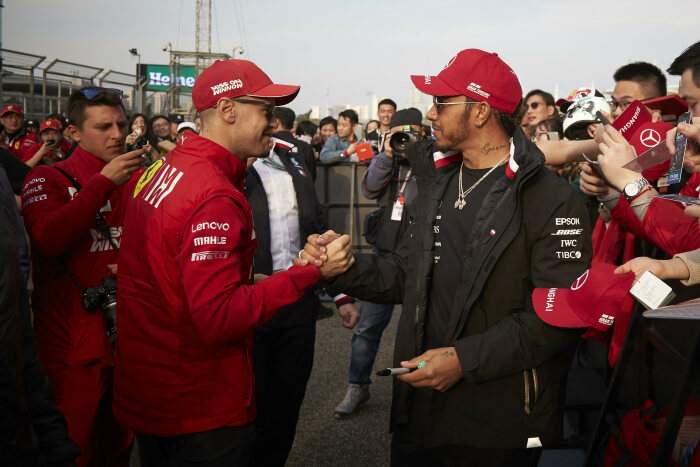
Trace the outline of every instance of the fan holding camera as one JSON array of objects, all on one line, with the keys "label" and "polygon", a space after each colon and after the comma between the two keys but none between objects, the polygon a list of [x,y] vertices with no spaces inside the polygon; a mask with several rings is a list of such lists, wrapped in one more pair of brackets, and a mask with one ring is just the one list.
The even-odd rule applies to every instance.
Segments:
[{"label": "fan holding camera", "polygon": [[71,143],[64,138],[61,125],[59,122],[53,119],[48,119],[41,123],[39,133],[42,140],[35,144],[31,149],[33,153],[30,158],[25,161],[28,166],[33,167],[42,164],[50,165],[65,158],[71,147]]}]

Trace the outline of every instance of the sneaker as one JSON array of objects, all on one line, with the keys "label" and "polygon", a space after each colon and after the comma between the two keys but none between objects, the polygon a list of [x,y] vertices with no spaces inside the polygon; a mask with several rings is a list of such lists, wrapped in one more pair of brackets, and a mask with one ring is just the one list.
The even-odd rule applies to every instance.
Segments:
[{"label": "sneaker", "polygon": [[348,390],[342,402],[335,408],[334,415],[336,419],[346,418],[354,414],[360,406],[368,401],[370,397],[369,389],[369,385],[365,384],[360,384],[350,383]]}]

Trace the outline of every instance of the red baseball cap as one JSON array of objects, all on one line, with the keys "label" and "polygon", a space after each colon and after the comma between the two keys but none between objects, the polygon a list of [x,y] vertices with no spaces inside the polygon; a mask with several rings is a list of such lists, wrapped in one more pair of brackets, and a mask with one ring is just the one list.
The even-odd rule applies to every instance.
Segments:
[{"label": "red baseball cap", "polygon": [[587,327],[592,327],[601,331],[607,331],[612,324],[630,290],[635,278],[634,273],[630,272],[624,275],[614,274],[616,266],[608,263],[600,263],[583,273],[572,285],[569,289],[551,288],[536,288],[533,292],[533,305],[538,316],[545,322],[553,326],[570,328]]},{"label": "red baseball cap", "polygon": [[412,83],[422,92],[434,96],[448,96],[463,95],[481,102],[487,102],[492,107],[510,114],[515,111],[522,98],[522,88],[514,71],[494,53],[490,53],[477,49],[467,49],[460,52],[448,62],[444,69],[436,76],[424,75],[411,75]]},{"label": "red baseball cap", "polygon": [[62,130],[61,126],[59,122],[53,119],[48,119],[41,123],[39,131],[40,133],[47,129],[54,129],[60,132],[62,132]]},{"label": "red baseball cap", "polygon": [[20,107],[16,105],[8,105],[4,107],[0,113],[0,117],[4,117],[6,115],[10,113],[15,113],[23,117],[24,115]]},{"label": "red baseball cap", "polygon": [[300,86],[273,84],[269,77],[256,65],[250,61],[238,59],[218,60],[202,72],[197,78],[192,89],[192,100],[198,112],[216,105],[221,98],[232,98],[246,95],[254,97],[269,98],[276,98],[275,105],[284,105],[292,101],[299,92]]}]

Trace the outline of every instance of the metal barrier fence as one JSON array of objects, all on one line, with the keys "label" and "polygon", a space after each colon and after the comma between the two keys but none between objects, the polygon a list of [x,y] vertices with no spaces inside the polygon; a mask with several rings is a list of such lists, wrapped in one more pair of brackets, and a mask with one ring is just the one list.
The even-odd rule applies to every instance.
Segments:
[{"label": "metal barrier fence", "polygon": [[353,250],[360,252],[371,252],[372,246],[368,244],[362,234],[365,216],[371,212],[377,209],[376,201],[365,197],[362,192],[361,187],[362,178],[367,170],[367,164],[355,163],[341,163],[333,165],[317,165],[317,177],[315,182],[316,192],[319,200],[327,214],[329,227],[336,232],[351,235]]},{"label": "metal barrier fence", "polygon": [[127,111],[140,109],[142,100],[134,97],[142,95],[135,75],[111,70],[104,73],[104,68],[56,59],[47,62],[47,57],[23,52],[0,48],[0,105],[17,104],[22,107],[27,118],[40,119],[51,113],[65,113],[67,100],[70,94],[81,87],[107,84],[125,91],[124,103]]}]

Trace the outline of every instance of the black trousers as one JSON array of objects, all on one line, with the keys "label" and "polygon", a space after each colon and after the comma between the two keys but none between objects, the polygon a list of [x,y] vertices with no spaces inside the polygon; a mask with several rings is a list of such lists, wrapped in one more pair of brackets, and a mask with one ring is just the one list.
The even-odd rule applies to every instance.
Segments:
[{"label": "black trousers", "polygon": [[219,467],[246,466],[249,460],[251,442],[253,433],[253,423],[244,426],[232,427],[223,427],[202,432],[171,437],[162,437],[140,434],[136,434],[139,451],[140,462],[142,467]]},{"label": "black trousers", "polygon": [[539,458],[541,448],[525,449],[490,449],[467,446],[442,446],[431,448],[425,448],[407,434],[405,428],[397,427],[393,435],[391,447],[391,467],[422,467],[426,466],[437,467],[528,467],[534,464]]},{"label": "black trousers", "polygon": [[256,426],[250,465],[265,467],[284,466],[293,443],[300,410],[313,364],[318,304],[314,295],[308,293],[298,301],[282,309],[271,319],[255,331],[253,359],[256,388],[255,392],[257,411]]}]

